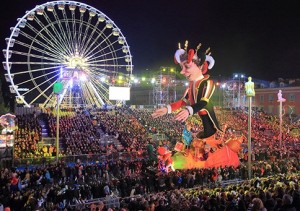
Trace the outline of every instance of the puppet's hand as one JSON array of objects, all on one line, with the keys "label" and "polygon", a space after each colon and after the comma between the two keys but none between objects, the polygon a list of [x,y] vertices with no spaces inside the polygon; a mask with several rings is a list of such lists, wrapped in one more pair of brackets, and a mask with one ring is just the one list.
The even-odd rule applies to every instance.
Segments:
[{"label": "puppet's hand", "polygon": [[185,109],[181,111],[175,116],[175,120],[183,122],[186,121],[189,116],[189,111],[186,109]]},{"label": "puppet's hand", "polygon": [[167,114],[168,110],[166,107],[161,107],[163,108],[160,108],[154,111],[151,115],[153,118],[156,118],[164,115]]}]

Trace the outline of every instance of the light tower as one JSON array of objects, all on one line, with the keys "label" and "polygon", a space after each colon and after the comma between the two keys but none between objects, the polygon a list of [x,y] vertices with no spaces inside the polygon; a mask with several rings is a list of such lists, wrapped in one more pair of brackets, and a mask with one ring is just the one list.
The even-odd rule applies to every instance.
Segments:
[{"label": "light tower", "polygon": [[243,74],[237,73],[239,74],[234,74],[234,79],[237,80],[238,80],[237,86],[236,90],[237,88],[237,104],[238,108],[240,108],[244,106],[244,100],[241,104],[241,98],[245,99],[244,94],[241,95],[241,92],[244,87],[243,82],[244,84],[244,78],[245,78],[244,74]]},{"label": "light tower", "polygon": [[245,106],[245,100],[244,85],[245,75],[240,73],[235,73],[237,74],[233,74],[233,76],[230,80],[226,81],[226,85],[224,85],[223,90],[223,104],[224,108],[234,109],[237,108],[241,108]]},{"label": "light tower", "polygon": [[151,82],[153,85],[153,104],[156,105],[165,105],[170,103],[171,102],[176,100],[176,72],[175,68],[169,67],[161,67],[160,70],[160,74],[153,78],[152,78]]}]

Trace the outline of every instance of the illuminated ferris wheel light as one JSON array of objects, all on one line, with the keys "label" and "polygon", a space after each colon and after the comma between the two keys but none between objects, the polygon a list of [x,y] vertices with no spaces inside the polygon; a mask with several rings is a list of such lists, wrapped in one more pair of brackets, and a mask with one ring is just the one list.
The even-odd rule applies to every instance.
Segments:
[{"label": "illuminated ferris wheel light", "polygon": [[82,73],[79,77],[81,81],[86,81],[87,79],[87,78],[86,74]]}]

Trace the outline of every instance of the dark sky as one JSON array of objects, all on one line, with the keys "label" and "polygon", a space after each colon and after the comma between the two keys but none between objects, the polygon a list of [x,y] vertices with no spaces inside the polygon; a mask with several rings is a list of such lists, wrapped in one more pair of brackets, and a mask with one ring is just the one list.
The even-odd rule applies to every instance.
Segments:
[{"label": "dark sky", "polygon": [[[179,41],[183,43],[187,38],[190,42],[190,46],[196,47],[199,42],[211,47],[216,63],[210,74],[214,76],[230,76],[234,73],[239,72],[255,78],[266,80],[272,80],[280,77],[285,78],[300,78],[300,4],[298,0],[197,0],[117,0],[85,0],[80,1],[96,8],[111,18],[120,29],[126,38],[133,56],[134,74],[146,70],[154,70],[162,66],[173,65],[173,56]],[[17,18],[22,17],[26,10],[31,10],[36,5],[46,3],[46,1],[36,0],[2,0],[1,20],[1,34],[0,41],[2,49],[6,48],[4,38],[9,36],[9,28],[17,23]]]}]

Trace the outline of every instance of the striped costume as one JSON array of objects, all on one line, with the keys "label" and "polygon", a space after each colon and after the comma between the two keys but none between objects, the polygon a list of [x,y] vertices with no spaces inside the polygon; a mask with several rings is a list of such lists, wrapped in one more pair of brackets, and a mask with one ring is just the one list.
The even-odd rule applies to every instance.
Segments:
[{"label": "striped costume", "polygon": [[221,130],[214,111],[213,106],[210,100],[215,88],[213,81],[209,79],[209,75],[205,75],[201,80],[195,81],[190,82],[189,86],[186,90],[183,97],[178,101],[171,104],[167,106],[168,110],[168,114],[180,108],[184,108],[184,107],[188,110],[190,115],[196,114],[197,113],[200,117],[202,121],[204,130],[197,135],[198,138],[206,138],[215,134],[217,130]]}]

